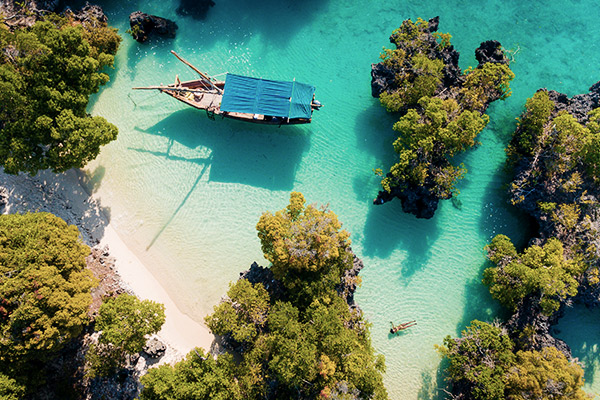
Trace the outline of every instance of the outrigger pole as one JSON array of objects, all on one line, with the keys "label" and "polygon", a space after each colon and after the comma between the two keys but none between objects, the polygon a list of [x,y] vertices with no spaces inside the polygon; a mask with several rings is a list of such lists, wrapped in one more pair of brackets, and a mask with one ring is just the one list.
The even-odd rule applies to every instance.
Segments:
[{"label": "outrigger pole", "polygon": [[190,63],[178,55],[175,51],[171,50],[171,53],[182,62],[196,72],[202,77],[207,80],[210,85],[220,94],[222,94],[223,90],[219,88],[212,82],[212,78],[202,72]]},{"label": "outrigger pole", "polygon": [[147,87],[134,87],[131,89],[136,90],[158,90],[173,91],[180,92],[205,93],[209,93],[209,92],[202,90],[196,89],[192,89],[180,87],[157,86],[149,86]]}]

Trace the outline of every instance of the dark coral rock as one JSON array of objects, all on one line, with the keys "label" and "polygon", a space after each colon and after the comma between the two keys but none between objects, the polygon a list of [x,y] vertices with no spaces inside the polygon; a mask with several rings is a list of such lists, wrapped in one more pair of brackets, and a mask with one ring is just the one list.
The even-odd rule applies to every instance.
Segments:
[{"label": "dark coral rock", "polygon": [[152,33],[153,34],[160,35],[169,38],[174,38],[178,27],[176,23],[168,19],[144,13],[140,11],[132,12],[129,17],[132,37],[137,41],[141,43],[146,41]]},{"label": "dark coral rock", "polygon": [[372,82],[371,80],[372,97],[378,97],[386,90],[394,85],[395,78],[395,74],[393,70],[387,67],[381,63],[376,64],[372,64],[371,70]]},{"label": "dark coral rock", "polygon": [[[451,46],[441,47],[433,33],[437,31],[439,24],[439,17],[429,19],[426,31],[418,36],[419,47],[407,41],[398,40],[398,33],[393,33],[390,37],[390,42],[406,53],[406,59],[409,60],[416,51],[422,53],[431,59],[443,60],[442,81],[435,90],[433,96],[443,99],[453,98],[457,99],[466,80],[465,76],[459,66],[459,53]],[[430,178],[420,185],[407,182],[403,182],[402,186],[391,186],[390,191],[379,191],[373,203],[377,205],[383,204],[395,198],[400,198],[404,212],[413,214],[418,218],[428,219],[432,218],[438,206],[439,200],[446,200],[449,196],[441,197],[437,195],[435,189],[437,185],[430,172]],[[392,93],[398,89],[397,74],[402,73],[409,75],[414,74],[413,67],[409,62],[391,69],[382,62],[371,65],[371,88],[373,97],[378,97],[384,92]],[[480,64],[477,68],[482,68],[484,64],[488,62],[508,64],[508,60],[505,56],[498,41],[485,41],[475,50],[476,57]],[[435,169],[441,170],[450,164],[444,156],[443,144],[437,143],[432,153],[434,158],[431,163],[432,167],[429,172]],[[489,93],[489,101],[478,111],[484,113],[489,103],[501,98],[502,92]],[[400,115],[404,113],[410,108],[419,108],[414,104],[409,104],[400,110]],[[388,177],[393,178],[389,172]],[[421,154],[424,158],[428,156]]]},{"label": "dark coral rock", "polygon": [[274,300],[279,300],[283,299],[285,293],[285,289],[281,283],[274,276],[270,268],[263,267],[254,262],[253,262],[249,270],[244,271],[240,273],[240,279],[247,279],[251,284],[262,283],[269,294],[270,298]]},{"label": "dark coral rock", "polygon": [[[542,314],[539,304],[539,299],[534,296],[529,296],[522,300],[517,309],[505,325],[509,332],[518,349],[525,350],[533,350],[540,351],[544,348],[549,347],[555,347],[570,359],[572,355],[569,347],[563,340],[553,337],[550,333],[551,327],[557,323],[562,313],[562,310],[549,317]],[[522,334],[524,332],[532,332],[531,336],[526,336]]]},{"label": "dark coral rock", "polygon": [[65,10],[64,14],[73,18],[73,19],[82,23],[86,23],[94,26],[98,23],[102,24],[107,23],[108,20],[103,10],[100,6],[96,5],[91,5],[88,3],[80,10],[75,12],[69,9]]},{"label": "dark coral rock", "polygon": [[429,219],[433,217],[438,206],[439,198],[431,193],[426,187],[422,187],[411,185],[405,188],[396,187],[392,187],[390,192],[383,190],[378,192],[376,199],[372,202],[376,205],[380,205],[390,201],[394,198],[400,199],[403,211],[414,215],[418,218],[425,219]]},{"label": "dark coral rock", "polygon": [[484,64],[489,62],[493,63],[497,63],[508,64],[509,61],[502,50],[502,47],[499,41],[494,40],[490,40],[481,43],[479,48],[476,49],[475,54],[477,60],[480,66]]}]

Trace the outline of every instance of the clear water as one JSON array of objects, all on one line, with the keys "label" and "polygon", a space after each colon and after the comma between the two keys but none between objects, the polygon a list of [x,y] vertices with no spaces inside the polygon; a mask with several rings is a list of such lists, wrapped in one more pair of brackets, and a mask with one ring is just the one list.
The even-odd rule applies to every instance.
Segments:
[{"label": "clear water", "polygon": [[[527,219],[510,211],[504,193],[503,150],[526,98],[541,86],[572,94],[582,93],[600,78],[600,48],[597,4],[590,0],[526,2],[512,0],[464,1],[376,1],[348,2],[328,0],[246,2],[239,0],[219,0],[204,21],[176,16],[177,0],[119,3],[106,1],[104,6],[112,22],[123,34],[128,25],[127,15],[137,9],[176,20],[179,26],[177,38],[140,45],[126,36],[107,87],[90,103],[90,113],[104,116],[120,127],[119,139],[104,148],[99,158],[87,168],[90,186],[125,241],[151,269],[183,311],[199,321],[212,309],[232,281],[255,260],[264,263],[254,228],[260,213],[285,207],[291,190],[302,191],[309,202],[329,203],[351,233],[355,252],[364,260],[363,285],[356,296],[372,326],[373,344],[387,359],[386,386],[394,399],[425,399],[437,396],[443,384],[439,371],[440,359],[434,348],[447,334],[456,335],[474,318],[489,320],[504,315],[479,281],[486,264],[483,247],[494,234],[504,233],[521,243],[527,236]],[[370,95],[370,68],[391,33],[405,18],[429,18],[440,15],[440,31],[453,34],[452,42],[461,54],[461,67],[475,65],[474,50],[482,40],[496,39],[515,53],[513,97],[490,108],[491,123],[480,136],[481,146],[460,157],[470,171],[460,185],[460,207],[444,201],[432,220],[418,220],[402,212],[399,201],[376,207],[371,204],[379,186],[371,168],[388,167],[392,161],[393,119]],[[261,127],[228,120],[211,121],[200,111],[188,108],[167,96],[152,92],[130,91],[131,87],[173,82],[177,73],[182,80],[195,78],[194,73],[168,53],[171,48],[210,74],[229,72],[282,80],[295,79],[317,86],[317,98],[325,105],[308,127]],[[586,374],[586,389],[600,392],[600,381],[593,368],[597,365],[598,315],[575,309],[560,331],[579,357],[592,367]],[[388,336],[390,321],[398,322],[417,319],[418,325],[397,338]]]}]

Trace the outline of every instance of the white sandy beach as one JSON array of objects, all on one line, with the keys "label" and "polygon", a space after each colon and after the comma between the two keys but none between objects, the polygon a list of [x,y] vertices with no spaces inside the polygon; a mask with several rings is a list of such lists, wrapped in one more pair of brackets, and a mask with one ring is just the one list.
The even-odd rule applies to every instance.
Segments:
[{"label": "white sandy beach", "polygon": [[0,172],[0,187],[5,187],[6,204],[1,213],[21,213],[39,211],[50,212],[64,219],[68,224],[78,225],[83,241],[91,246],[98,244],[109,247],[110,255],[116,259],[115,266],[123,282],[142,299],[148,299],[165,305],[166,321],[158,335],[170,348],[161,362],[172,362],[182,357],[195,347],[201,347],[208,351],[211,347],[214,337],[207,328],[181,312],[160,283],[123,241],[102,212],[96,201],[86,191],[83,185],[84,174],[79,171],[71,170],[62,174],[55,174],[45,170],[34,177],[26,175],[13,176]]}]

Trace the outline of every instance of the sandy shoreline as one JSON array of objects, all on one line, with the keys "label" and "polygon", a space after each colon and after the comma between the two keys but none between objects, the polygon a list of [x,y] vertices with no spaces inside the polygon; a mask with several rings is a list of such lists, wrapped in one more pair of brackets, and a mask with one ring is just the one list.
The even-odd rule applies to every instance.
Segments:
[{"label": "sandy shoreline", "polygon": [[54,174],[46,170],[33,177],[26,175],[13,176],[0,172],[0,187],[4,188],[6,203],[1,211],[3,214],[42,211],[50,212],[64,219],[67,223],[77,226],[85,243],[91,246],[98,244],[108,246],[111,256],[116,259],[115,266],[122,280],[138,297],[155,301],[165,305],[166,321],[158,335],[170,348],[162,362],[172,362],[182,357],[195,347],[201,347],[208,351],[211,347],[214,337],[207,328],[181,312],[160,283],[123,241],[102,212],[96,201],[85,190],[82,183],[84,175],[81,171],[71,170],[62,174]]}]

